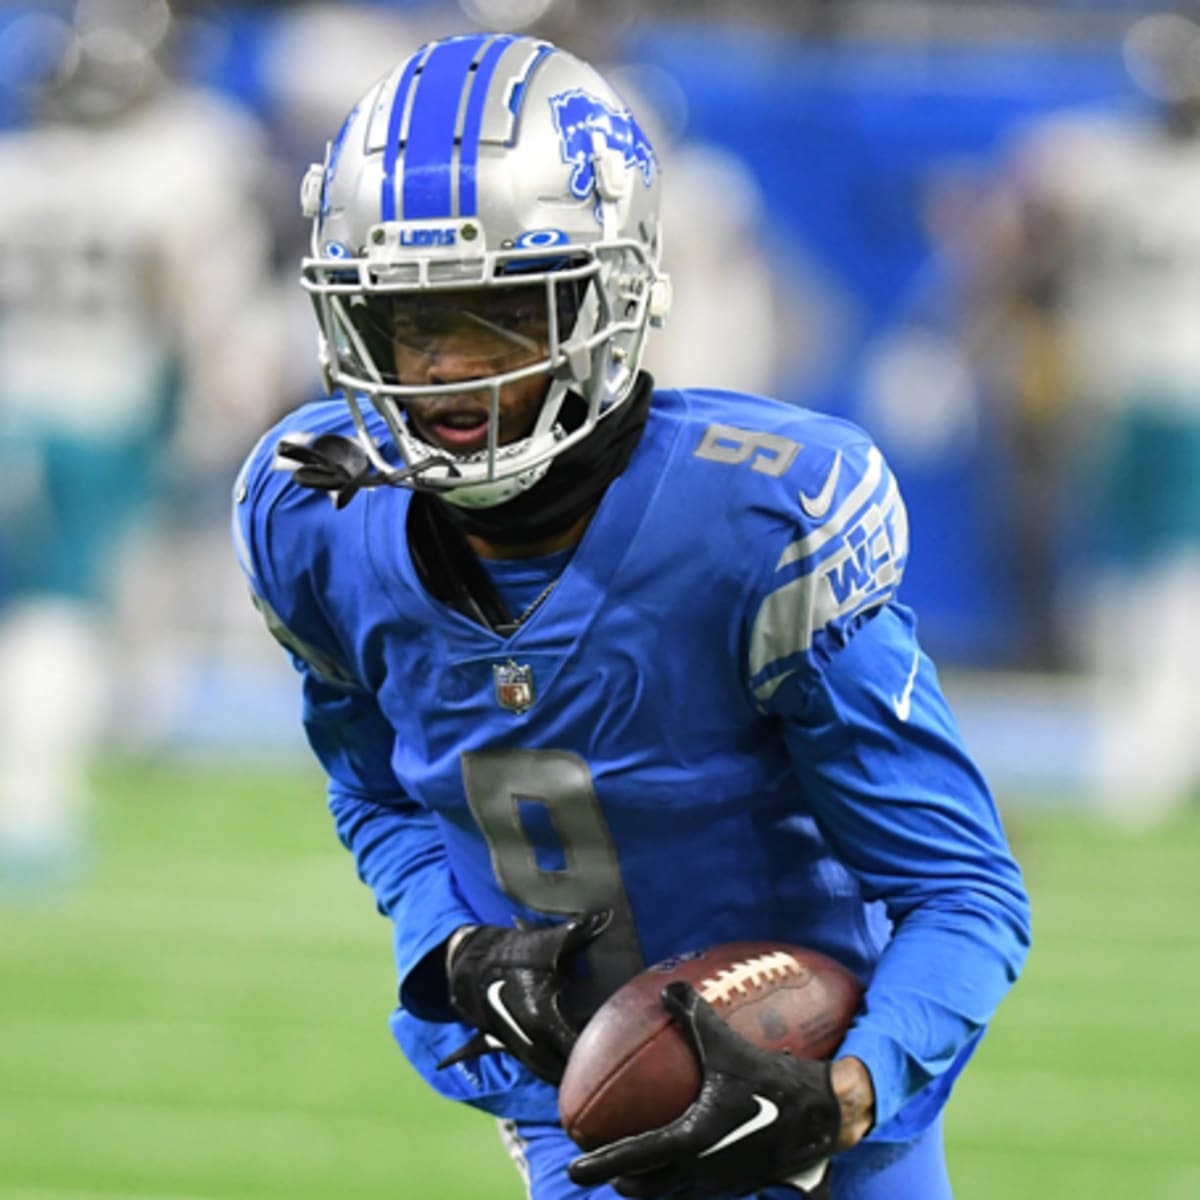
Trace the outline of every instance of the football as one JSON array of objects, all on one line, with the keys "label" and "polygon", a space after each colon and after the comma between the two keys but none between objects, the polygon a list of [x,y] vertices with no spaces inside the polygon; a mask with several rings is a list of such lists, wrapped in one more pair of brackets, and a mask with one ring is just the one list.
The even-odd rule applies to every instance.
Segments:
[{"label": "football", "polygon": [[811,1059],[829,1058],[836,1052],[860,1005],[863,989],[856,976],[836,961],[810,949],[768,941],[728,943],[662,961],[637,975],[609,998],[587,1023],[572,1051],[559,1092],[560,1119],[569,1136],[585,1151],[664,1125],[679,1117],[700,1093],[700,1066],[682,1030],[661,1007],[660,996],[665,983],[688,980],[734,1030],[761,1048]]}]

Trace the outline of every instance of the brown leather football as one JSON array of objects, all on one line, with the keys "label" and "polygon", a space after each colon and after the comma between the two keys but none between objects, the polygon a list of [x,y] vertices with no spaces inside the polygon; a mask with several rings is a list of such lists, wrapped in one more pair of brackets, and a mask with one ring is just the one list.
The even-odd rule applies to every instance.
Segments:
[{"label": "brown leather football", "polygon": [[856,976],[838,962],[813,950],[772,941],[724,943],[704,951],[667,959],[641,972],[610,997],[589,1021],[572,1050],[559,1093],[560,1120],[571,1138],[585,1151],[669,1123],[681,1115],[700,1092],[699,1063],[680,1028],[661,1007],[662,987],[674,980],[688,980],[735,1031],[763,1049],[814,1059],[833,1057],[860,1005],[863,989]]}]

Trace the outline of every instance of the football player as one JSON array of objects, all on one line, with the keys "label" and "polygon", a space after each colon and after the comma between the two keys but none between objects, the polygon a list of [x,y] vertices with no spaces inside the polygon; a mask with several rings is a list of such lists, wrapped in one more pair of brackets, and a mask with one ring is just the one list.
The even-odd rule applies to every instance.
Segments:
[{"label": "football player", "polygon": [[1200,653],[1193,620],[1200,598],[1200,341],[1194,333],[1200,314],[1200,22],[1181,11],[1146,14],[1131,25],[1122,45],[1125,65],[1148,104],[1079,107],[1046,114],[1013,143],[988,211],[994,218],[968,243],[978,258],[972,270],[994,311],[1022,314],[995,327],[1010,331],[990,355],[1024,367],[1001,374],[1014,388],[999,397],[1017,454],[1008,475],[1018,489],[1012,508],[1028,516],[1020,530],[1022,554],[1037,547],[1047,568],[1026,572],[1037,584],[1056,647],[1091,685],[1091,737],[1084,783],[1101,810],[1124,825],[1153,826],[1192,801],[1200,788],[1200,710],[1195,699]]},{"label": "football player", "polygon": [[[172,77],[168,49],[180,35],[163,0],[129,0],[121,5],[78,3],[71,18],[45,10],[20,15],[3,27],[0,89],[15,87],[19,63],[30,71],[21,88],[31,123],[0,135],[0,894],[72,882],[88,858],[89,767],[105,733],[123,666],[113,649],[114,609],[129,607],[123,578],[128,549],[163,496],[167,475],[226,476],[245,450],[221,441],[232,428],[261,424],[264,356],[245,319],[264,310],[261,291],[267,281],[269,233],[247,165],[260,162],[260,130],[240,109]],[[138,622],[138,643],[158,630]]]},{"label": "football player", "polygon": [[[638,365],[649,328],[666,319],[671,289],[660,271],[659,160],[635,117],[599,74],[569,53],[528,37],[478,34],[429,43],[367,91],[301,189],[314,234],[301,276],[318,316],[321,368],[335,399],[299,410],[262,438],[235,485],[234,538],[257,605],[301,673],[307,734],[327,773],[335,827],[393,928],[400,994],[391,1029],[413,1065],[438,1092],[496,1114],[535,1200],[614,1196],[793,1195],[933,1200],[950,1195],[941,1141],[940,1110],[1028,950],[1028,901],[987,788],[964,749],[908,610],[896,599],[909,546],[905,510],[887,462],[853,424],[749,394],[658,389]],[[649,963],[741,938],[804,943],[841,960],[868,984],[865,1005],[832,1063],[763,1053],[729,1031],[687,986],[663,998],[705,1063],[705,1090],[681,1122],[582,1156],[557,1122],[556,1086],[578,1030],[601,1000]]]}]

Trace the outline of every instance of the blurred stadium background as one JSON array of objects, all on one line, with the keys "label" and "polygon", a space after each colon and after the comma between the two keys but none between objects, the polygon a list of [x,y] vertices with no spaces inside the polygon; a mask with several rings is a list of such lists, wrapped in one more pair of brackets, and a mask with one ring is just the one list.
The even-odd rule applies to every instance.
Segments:
[{"label": "blurred stadium background", "polygon": [[297,182],[367,83],[429,36],[492,26],[541,33],[605,66],[646,119],[666,165],[668,255],[679,307],[651,362],[660,382],[735,386],[838,412],[869,427],[902,479],[915,532],[906,595],[1006,817],[1035,902],[1035,946],[1028,968],[960,1088],[947,1129],[957,1196],[1082,1196],[1188,1200],[1200,1196],[1200,932],[1200,818],[1195,801],[1200,745],[1200,24],[1200,10],[1104,0],[975,3],[835,0],[488,0],[267,4],[175,0],[0,5],[0,1200],[519,1196],[491,1122],[426,1095],[390,1043],[385,1023],[393,992],[388,934],[327,827],[320,782],[300,738],[292,676],[247,603],[225,535],[229,489],[241,457],[275,415],[316,395],[311,323],[294,275],[305,241]]}]

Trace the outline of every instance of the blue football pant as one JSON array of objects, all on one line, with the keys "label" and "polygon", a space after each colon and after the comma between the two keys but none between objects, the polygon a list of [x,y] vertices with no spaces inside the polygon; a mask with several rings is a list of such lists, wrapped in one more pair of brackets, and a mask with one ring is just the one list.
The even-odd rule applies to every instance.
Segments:
[{"label": "blue football pant", "polygon": [[[832,1200],[951,1200],[952,1195],[945,1162],[940,1118],[930,1128],[908,1143],[864,1143],[832,1160]],[[526,1182],[530,1200],[623,1200],[608,1186],[583,1191],[573,1185],[567,1175],[567,1164],[581,1153],[559,1126],[502,1121],[500,1125],[503,1141]],[[758,1194],[758,1200],[797,1200],[798,1191],[785,1187],[774,1187]]]}]

